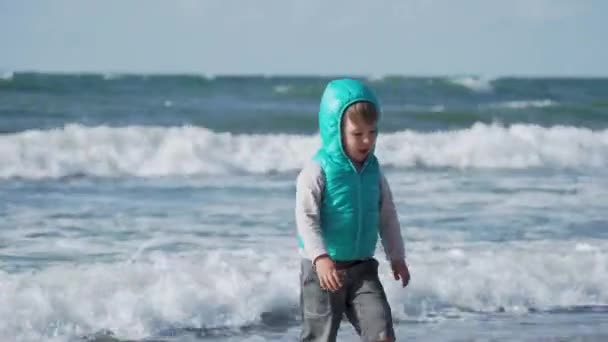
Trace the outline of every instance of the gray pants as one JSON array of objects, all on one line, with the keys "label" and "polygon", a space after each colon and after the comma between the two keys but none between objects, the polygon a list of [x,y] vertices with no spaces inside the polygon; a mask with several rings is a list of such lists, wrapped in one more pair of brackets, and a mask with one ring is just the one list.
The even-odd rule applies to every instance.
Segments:
[{"label": "gray pants", "polygon": [[301,293],[300,297],[303,325],[301,335],[301,341],[312,342],[335,342],[340,323],[345,315],[360,336],[362,341],[381,341],[394,339],[394,333],[390,308],[383,288],[378,277],[378,262],[374,259],[367,260],[340,271],[343,285],[338,291],[332,292],[321,288],[318,276],[310,260],[302,259],[300,277]]}]

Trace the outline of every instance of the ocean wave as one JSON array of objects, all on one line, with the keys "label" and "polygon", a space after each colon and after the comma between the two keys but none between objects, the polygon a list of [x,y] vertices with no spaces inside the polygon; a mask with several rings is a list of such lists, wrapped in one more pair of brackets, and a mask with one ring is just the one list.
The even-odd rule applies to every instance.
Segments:
[{"label": "ocean wave", "polygon": [[5,71],[0,73],[0,80],[6,81],[10,81],[12,80],[14,76],[14,72],[12,71]]},{"label": "ocean wave", "polygon": [[498,108],[517,109],[540,108],[550,107],[558,105],[558,103],[549,99],[540,99],[536,100],[529,100],[509,101],[494,103],[486,106],[492,108]]},{"label": "ocean wave", "polygon": [[[0,154],[4,160],[0,167],[0,179],[22,178],[27,179],[61,178],[76,175],[108,177],[134,176],[139,177],[232,174],[257,174],[290,172],[298,170],[310,159],[320,144],[319,135],[269,134],[237,134],[216,132],[202,127],[187,126],[173,127],[151,127],[139,126],[121,127],[69,125],[59,129],[27,131],[0,136]],[[608,130],[594,131],[589,129],[566,126],[545,127],[523,124],[507,126],[477,123],[467,129],[424,133],[410,130],[381,134],[378,141],[377,154],[382,164],[399,168],[423,167],[456,168],[495,168],[516,169],[539,168],[599,168],[608,166]]]},{"label": "ocean wave", "polygon": [[494,89],[492,84],[496,79],[489,78],[469,76],[464,76],[462,77],[453,77],[448,79],[449,82],[456,85],[464,87],[474,92],[479,93],[483,93],[492,92]]},{"label": "ocean wave", "polygon": [[[297,324],[299,319],[298,302],[299,295],[297,258],[266,251],[240,250],[203,252],[197,254],[171,255],[155,252],[125,262],[110,264],[57,265],[35,272],[13,273],[0,272],[0,337],[10,340],[33,341],[89,335],[102,331],[111,331],[120,338],[137,339],[160,335],[169,330],[191,329],[210,334],[222,334],[254,327],[281,327]],[[380,272],[396,321],[432,322],[441,319],[500,312],[514,314],[535,312],[554,313],[604,312],[608,301],[606,262],[608,256],[605,241],[589,241],[598,248],[594,251],[576,251],[570,243],[544,242],[522,244],[427,246],[410,243],[412,281],[406,290],[391,278],[389,266],[381,259]],[[589,270],[583,278],[580,273],[581,268]]]}]

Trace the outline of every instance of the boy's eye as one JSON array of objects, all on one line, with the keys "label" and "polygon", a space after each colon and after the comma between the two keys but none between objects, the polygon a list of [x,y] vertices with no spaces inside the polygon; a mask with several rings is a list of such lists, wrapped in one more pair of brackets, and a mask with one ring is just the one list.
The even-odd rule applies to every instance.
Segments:
[{"label": "boy's eye", "polygon": [[355,132],[353,133],[352,134],[352,135],[358,137],[362,136],[362,133],[360,132]]}]

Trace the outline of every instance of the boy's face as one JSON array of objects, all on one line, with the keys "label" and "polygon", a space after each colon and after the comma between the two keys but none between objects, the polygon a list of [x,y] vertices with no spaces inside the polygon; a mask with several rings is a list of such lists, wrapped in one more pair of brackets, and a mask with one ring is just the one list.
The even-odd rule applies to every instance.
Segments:
[{"label": "boy's face", "polygon": [[363,120],[353,120],[347,116],[344,116],[342,140],[344,150],[348,157],[355,163],[361,164],[365,161],[375,144],[377,133],[375,125],[367,123]]}]

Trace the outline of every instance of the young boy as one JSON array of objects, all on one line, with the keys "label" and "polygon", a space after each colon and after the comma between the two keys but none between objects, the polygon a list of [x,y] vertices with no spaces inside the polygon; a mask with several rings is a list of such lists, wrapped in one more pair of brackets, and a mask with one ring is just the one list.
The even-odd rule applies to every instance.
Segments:
[{"label": "young boy", "polygon": [[400,280],[405,288],[410,279],[398,219],[389,186],[374,155],[379,111],[378,101],[372,91],[361,82],[350,79],[329,81],[321,100],[319,114],[319,122],[322,145],[311,162],[303,168],[297,178],[296,205],[295,212],[300,250],[302,256],[300,277],[302,318],[303,322],[301,341],[335,341],[340,323],[344,313],[363,341],[395,341],[390,307],[378,275],[378,262],[373,258],[379,235],[392,268],[395,280]]}]

